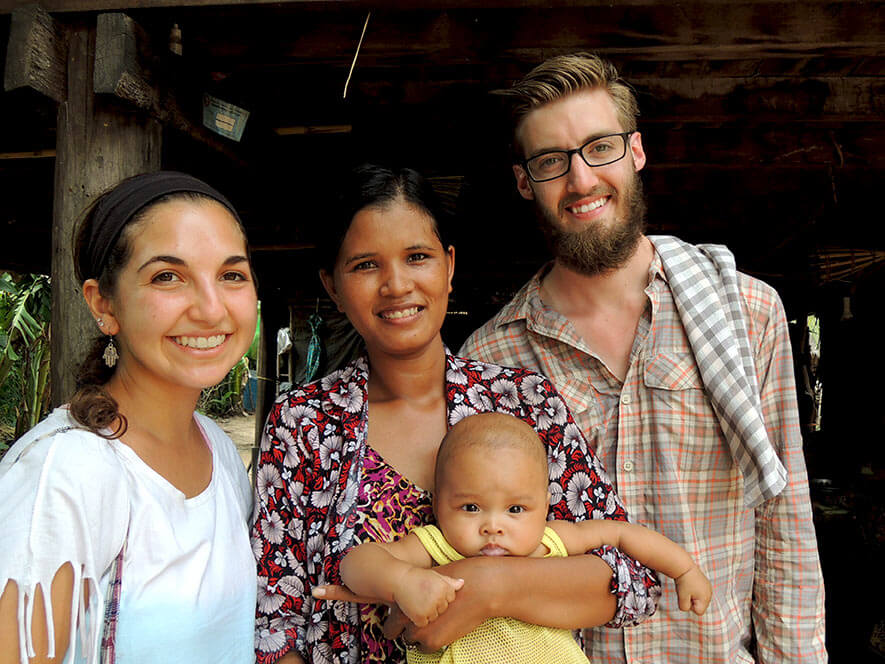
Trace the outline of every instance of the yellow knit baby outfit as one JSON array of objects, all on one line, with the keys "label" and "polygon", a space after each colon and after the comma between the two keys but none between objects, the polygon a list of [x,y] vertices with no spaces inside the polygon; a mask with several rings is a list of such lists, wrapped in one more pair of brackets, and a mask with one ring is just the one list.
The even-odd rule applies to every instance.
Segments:
[{"label": "yellow knit baby outfit", "polygon": [[[407,650],[407,663],[414,664],[588,664],[589,659],[582,653],[570,630],[544,627],[523,622],[512,618],[496,617],[484,622],[471,632],[453,643],[448,648],[432,653],[422,653],[416,650]],[[452,548],[437,527],[430,525],[413,530],[435,562],[441,565],[465,558]],[[564,557],[568,555],[563,543],[555,531],[547,527],[541,541],[551,551],[544,557]]]}]

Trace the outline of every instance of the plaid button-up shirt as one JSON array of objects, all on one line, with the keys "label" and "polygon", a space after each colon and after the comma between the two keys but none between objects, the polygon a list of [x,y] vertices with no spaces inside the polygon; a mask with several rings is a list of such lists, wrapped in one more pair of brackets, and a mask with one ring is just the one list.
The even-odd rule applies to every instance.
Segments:
[{"label": "plaid button-up shirt", "polygon": [[763,413],[768,434],[789,474],[784,492],[754,509],[745,509],[741,471],[735,464],[705,392],[657,253],[649,270],[648,303],[637,329],[624,382],[615,377],[581,338],[569,320],[542,303],[539,286],[546,269],[535,275],[493,319],[474,333],[460,350],[463,356],[500,364],[531,368],[549,377],[567,402],[588,441],[605,466],[633,521],[660,532],[682,545],[710,578],[714,589],[712,603],[703,617],[679,611],[673,582],[662,578],[663,594],[656,617],[634,628],[588,630],[587,652],[593,664],[699,664],[827,662],[824,640],[824,593],[811,510],[796,401],[792,356],[784,308],[772,287],[741,273],[740,284],[751,347],[754,352]]}]

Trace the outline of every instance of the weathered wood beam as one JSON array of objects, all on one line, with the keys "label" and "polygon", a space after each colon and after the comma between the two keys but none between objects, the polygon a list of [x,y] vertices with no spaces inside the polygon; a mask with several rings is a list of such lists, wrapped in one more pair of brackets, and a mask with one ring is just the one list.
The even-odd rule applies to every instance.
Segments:
[{"label": "weathered wood beam", "polygon": [[[784,121],[805,121],[810,118],[820,121],[835,120],[846,122],[877,119],[885,119],[885,79],[876,77],[804,78],[799,79],[758,77],[747,79],[734,78],[684,79],[635,79],[630,82],[640,91],[640,100],[655,117],[656,121],[671,122],[685,118],[689,122],[704,121],[704,117],[714,118],[745,119],[755,122],[777,119]],[[649,101],[654,107],[648,109]]]},{"label": "weathered wood beam", "polygon": [[103,191],[129,175],[160,169],[162,128],[158,122],[141,113],[120,113],[119,104],[109,104],[108,100],[95,96],[93,88],[93,71],[95,47],[95,30],[85,26],[76,26],[70,30],[67,69],[68,98],[58,106],[57,148],[52,236],[52,313],[51,364],[52,404],[57,405],[69,399],[74,389],[74,378],[91,340],[98,335],[98,330],[82,300],[79,283],[75,280],[71,239],[84,209]]},{"label": "weathered wood beam", "polygon": [[643,143],[651,166],[673,168],[730,168],[757,171],[764,168],[816,169],[829,167],[840,168],[872,168],[885,169],[885,125],[859,125],[833,129],[806,127],[799,128],[791,124],[747,129],[731,127],[716,128],[666,127],[657,124],[643,133]]},{"label": "weathered wood beam", "polygon": [[349,133],[352,131],[352,125],[348,124],[343,124],[339,125],[307,125],[276,127],[272,130],[279,136],[303,135],[319,135]]},{"label": "weathered wood beam", "polygon": [[[656,58],[661,63],[702,58],[721,63],[736,58],[798,57],[835,51],[876,56],[885,47],[885,2],[824,4],[812,2],[722,3],[716,2],[658,3],[645,6],[606,2],[591,11],[579,6],[531,8],[486,9],[472,5],[440,11],[421,11],[409,7],[374,11],[360,53],[358,68],[460,65],[515,67],[517,76],[552,54],[590,49],[607,55],[622,64]],[[194,20],[189,30],[190,38],[224,67],[224,58],[229,58],[231,70],[260,63],[269,55],[275,65],[350,64],[363,16],[354,5],[344,3],[336,13],[317,12],[281,13],[268,22],[268,12],[238,13],[236,21],[224,21],[222,15],[205,22]],[[244,43],[243,34],[263,34],[261,47]]]},{"label": "weathered wood beam", "polygon": [[13,160],[30,159],[53,158],[56,156],[56,149],[43,149],[45,150],[40,150],[20,152],[6,152],[0,153],[0,160]]},{"label": "weathered wood beam", "polygon": [[119,13],[104,13],[97,16],[95,64],[93,78],[95,93],[113,94],[132,103],[142,110],[150,111],[158,105],[157,94],[145,62],[151,57],[149,37],[138,24],[125,14]]},{"label": "weathered wood beam", "polygon": [[66,69],[67,49],[64,28],[53,19],[47,12],[35,4],[30,4],[15,9],[12,13],[3,87],[8,91],[22,87],[29,87],[59,102],[66,98]]},{"label": "weathered wood beam", "polygon": [[[885,124],[885,76],[823,77],[778,77],[732,77],[640,78],[630,79],[638,88],[641,113],[640,125],[646,127],[651,124],[726,125],[753,126],[782,123],[837,127],[844,124]],[[256,109],[270,127],[297,122],[308,126],[325,121],[353,123],[355,133],[374,119],[383,123],[386,115],[392,114],[399,118],[417,117],[430,119],[458,135],[477,122],[490,122],[495,100],[489,96],[490,85],[485,81],[435,77],[435,72],[428,72],[425,80],[413,80],[405,71],[385,77],[384,72],[365,72],[352,85],[347,105],[340,100],[340,80],[333,74],[316,71],[298,78],[287,86],[277,83],[263,87],[264,79],[255,78],[273,104],[264,103]],[[298,95],[300,89],[311,89],[311,95]],[[499,121],[504,117],[502,111],[494,117]]]},{"label": "weathered wood beam", "polygon": [[[885,77],[774,77],[726,78],[712,77],[708,78],[660,78],[634,79],[630,81],[639,92],[641,123],[709,123],[734,122],[749,124],[772,122],[810,122],[819,123],[885,122]],[[439,107],[448,102],[455,108],[462,106],[472,93],[477,100],[489,90],[478,82],[473,85],[457,80],[411,80],[369,79],[364,77],[353,87],[364,97],[372,99],[374,104],[391,104],[417,106],[431,102]],[[322,95],[316,94],[314,103],[325,101]],[[307,113],[309,107],[305,106],[301,111]]]},{"label": "weathered wood beam", "polygon": [[237,165],[245,165],[244,160],[232,149],[208,130],[192,121],[182,109],[174,92],[162,84],[162,72],[155,71],[154,58],[150,48],[150,40],[142,28],[127,15],[120,13],[98,14],[96,29],[94,87],[96,93],[110,94],[132,105],[163,123],[210,147],[225,156]]},{"label": "weathered wood beam", "polygon": [[[370,4],[363,0],[187,0],[186,6],[194,7],[273,5],[316,6],[348,6],[382,8],[423,9],[459,9],[468,3],[456,0],[377,0]],[[57,12],[118,11],[146,8],[179,7],[185,4],[180,0],[42,0],[42,4],[50,11]],[[469,3],[472,8],[489,9],[572,7],[611,7],[611,0],[481,0]],[[659,0],[621,0],[618,4],[632,6],[644,6],[659,4]],[[855,4],[858,0],[803,0],[807,4]],[[0,5],[0,14],[23,4],[27,0],[4,0],[4,4]],[[719,6],[731,4],[731,0],[695,0],[695,4],[705,4]],[[770,0],[742,0],[742,4],[770,4]]]}]

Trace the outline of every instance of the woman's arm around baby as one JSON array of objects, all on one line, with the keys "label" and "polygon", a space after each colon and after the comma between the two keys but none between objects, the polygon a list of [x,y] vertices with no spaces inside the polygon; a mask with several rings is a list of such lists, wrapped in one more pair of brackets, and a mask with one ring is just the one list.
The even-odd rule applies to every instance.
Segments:
[{"label": "woman's arm around baby", "polygon": [[662,534],[639,525],[614,520],[587,520],[580,522],[552,521],[548,524],[560,537],[570,556],[582,554],[604,545],[614,546],[649,567],[675,580],[680,609],[702,615],[709,604],[712,596],[712,585],[691,557],[683,548]]}]

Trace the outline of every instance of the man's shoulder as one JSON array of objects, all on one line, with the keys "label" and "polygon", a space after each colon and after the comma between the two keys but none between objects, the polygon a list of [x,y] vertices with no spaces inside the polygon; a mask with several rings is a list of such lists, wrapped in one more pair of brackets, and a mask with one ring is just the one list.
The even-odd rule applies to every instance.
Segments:
[{"label": "man's shoulder", "polygon": [[738,272],[738,287],[747,313],[750,317],[758,322],[766,324],[774,316],[780,315],[783,310],[783,305],[777,290],[767,282],[743,272]]},{"label": "man's shoulder", "polygon": [[744,272],[738,271],[739,287],[742,294],[746,297],[762,297],[770,300],[775,298],[779,299],[778,293],[774,287],[761,279]]},{"label": "man's shoulder", "polygon": [[458,353],[461,357],[489,362],[493,361],[491,357],[485,354],[483,349],[491,343],[504,335],[499,328],[501,324],[499,322],[500,312],[473,331],[461,347]]},{"label": "man's shoulder", "polygon": [[[686,242],[674,236],[648,236],[652,241],[659,256],[664,260],[662,252],[667,254],[671,259],[692,256],[696,262],[698,256],[713,260],[720,270],[725,265],[731,265],[731,269],[735,269],[736,257],[730,248],[723,244],[714,244],[708,243],[694,244]],[[737,270],[738,288],[747,312],[751,317],[768,319],[772,314],[783,307],[778,293],[772,286],[758,278]]]}]

